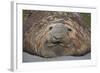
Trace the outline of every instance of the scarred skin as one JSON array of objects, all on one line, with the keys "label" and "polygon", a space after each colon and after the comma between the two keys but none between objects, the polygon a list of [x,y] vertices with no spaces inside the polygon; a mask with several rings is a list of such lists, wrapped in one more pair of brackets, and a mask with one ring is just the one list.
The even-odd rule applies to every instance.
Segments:
[{"label": "scarred skin", "polygon": [[26,23],[24,23],[24,28],[26,25],[30,25],[30,27],[28,27],[25,31],[24,29],[23,40],[23,45],[24,51],[25,51],[31,54],[49,58],[60,56],[69,56],[67,55],[74,56],[80,56],[84,55],[89,52],[91,51],[90,36],[90,33],[87,27],[84,27],[84,24],[81,17],[79,13],[71,13],[68,15],[67,13],[61,12],[63,13],[55,12],[57,14],[51,14],[50,12],[46,12],[42,13],[42,12],[40,13],[44,16],[42,17],[37,16],[39,20],[37,21],[32,22],[28,23],[30,19],[32,20],[32,17],[34,14],[30,16],[30,18],[27,18]]}]

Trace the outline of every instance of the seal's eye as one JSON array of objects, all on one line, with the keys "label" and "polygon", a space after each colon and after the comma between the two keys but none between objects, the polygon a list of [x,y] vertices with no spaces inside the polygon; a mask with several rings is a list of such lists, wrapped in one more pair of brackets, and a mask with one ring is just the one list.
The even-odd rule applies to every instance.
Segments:
[{"label": "seal's eye", "polygon": [[72,29],[68,28],[68,31],[72,31]]},{"label": "seal's eye", "polygon": [[50,30],[54,27],[49,27],[49,31]]}]

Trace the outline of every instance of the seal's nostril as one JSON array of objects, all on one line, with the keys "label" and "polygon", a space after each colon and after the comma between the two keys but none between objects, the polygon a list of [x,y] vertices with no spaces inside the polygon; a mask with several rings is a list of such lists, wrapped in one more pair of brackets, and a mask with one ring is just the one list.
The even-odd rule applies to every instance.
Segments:
[{"label": "seal's nostril", "polygon": [[72,31],[72,29],[68,28],[68,31]]},{"label": "seal's nostril", "polygon": [[53,36],[56,40],[61,39],[60,37]]},{"label": "seal's nostril", "polygon": [[50,30],[54,27],[49,27],[49,31]]}]

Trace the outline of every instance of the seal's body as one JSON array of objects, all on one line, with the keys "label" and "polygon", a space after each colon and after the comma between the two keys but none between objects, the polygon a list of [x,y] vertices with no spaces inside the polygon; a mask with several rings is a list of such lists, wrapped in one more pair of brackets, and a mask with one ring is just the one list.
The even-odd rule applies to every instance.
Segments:
[{"label": "seal's body", "polygon": [[[75,15],[75,13],[71,14],[72,15],[75,17],[71,18],[73,17],[68,17],[67,12],[65,17],[64,14],[65,13],[60,14],[56,12],[54,12],[58,14],[54,15],[56,14],[45,14],[48,16],[42,17],[40,21],[34,22],[32,23],[30,29],[29,27],[28,31],[25,31],[24,33],[24,37],[23,42],[24,50],[29,53],[34,55],[38,55],[44,57],[50,57],[65,56],[69,55],[76,56],[80,56],[85,54],[89,52],[90,52],[91,45],[90,42],[90,33],[88,29],[86,28],[84,28],[83,23],[80,19],[81,19],[79,14]],[[30,20],[28,19],[27,19],[26,22]],[[77,19],[74,18],[78,17],[77,18]],[[26,25],[28,25],[27,23]]]}]

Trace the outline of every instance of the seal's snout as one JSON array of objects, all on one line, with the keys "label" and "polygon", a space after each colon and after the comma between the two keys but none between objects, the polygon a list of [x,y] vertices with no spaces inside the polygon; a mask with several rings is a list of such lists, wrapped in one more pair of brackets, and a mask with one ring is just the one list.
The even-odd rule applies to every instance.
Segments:
[{"label": "seal's snout", "polygon": [[63,43],[63,42],[62,38],[58,38],[54,37],[56,39],[52,41],[53,44],[57,44],[58,45]]},{"label": "seal's snout", "polygon": [[61,40],[62,39],[61,35],[60,37],[56,36],[54,36],[52,37],[56,40],[54,41],[58,41],[57,42]]},{"label": "seal's snout", "polygon": [[51,31],[50,29],[50,34],[52,39],[50,40],[53,42],[59,43],[62,42],[62,41],[65,36],[67,32],[67,28],[63,25],[65,24],[59,23],[55,23],[57,24],[52,24],[52,30],[50,26]]},{"label": "seal's snout", "polygon": [[51,43],[55,44],[59,44],[62,43],[61,38],[58,38],[54,37],[55,40]]}]

